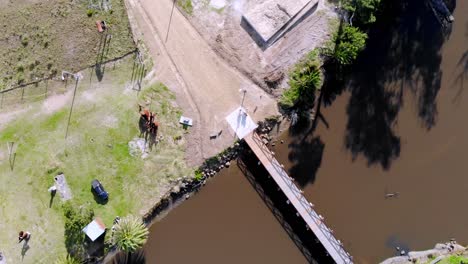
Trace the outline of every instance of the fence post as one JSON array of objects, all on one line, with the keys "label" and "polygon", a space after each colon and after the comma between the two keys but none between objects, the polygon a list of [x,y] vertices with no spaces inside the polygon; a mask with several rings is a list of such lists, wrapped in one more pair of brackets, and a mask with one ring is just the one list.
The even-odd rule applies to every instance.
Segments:
[{"label": "fence post", "polygon": [[48,88],[48,79],[46,79],[45,82],[45,98],[47,98]]},{"label": "fence post", "polygon": [[26,86],[23,86],[21,98],[21,102],[23,102],[24,95],[25,87]]}]

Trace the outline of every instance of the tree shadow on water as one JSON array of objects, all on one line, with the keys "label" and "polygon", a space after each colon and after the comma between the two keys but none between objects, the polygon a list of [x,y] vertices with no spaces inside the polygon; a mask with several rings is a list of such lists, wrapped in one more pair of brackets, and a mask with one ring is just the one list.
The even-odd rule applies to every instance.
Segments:
[{"label": "tree shadow on water", "polygon": [[[467,78],[468,74],[468,50],[466,50],[459,60],[457,64],[457,68],[461,68],[459,73],[458,73],[454,79],[453,86],[458,86],[458,90],[453,101],[457,101],[459,99],[463,92],[465,83],[465,79]],[[468,34],[468,29],[467,31],[467,36]]]},{"label": "tree shadow on water", "polygon": [[[391,166],[391,162],[399,156],[401,149],[400,137],[395,133],[394,129],[399,111],[404,102],[404,92],[409,91],[415,95],[418,115],[423,127],[428,130],[435,125],[437,118],[437,108],[436,99],[441,84],[442,72],[440,68],[441,60],[441,47],[451,32],[450,28],[442,28],[428,7],[418,1],[405,0],[399,6],[389,3],[384,8],[385,12],[369,32],[370,37],[366,49],[358,59],[352,71],[352,77],[348,86],[351,96],[347,109],[348,118],[347,131],[345,137],[345,145],[355,159],[361,153],[368,161],[369,165],[380,164],[385,170]],[[448,4],[452,9],[456,6]]]},{"label": "tree shadow on water", "polygon": [[288,157],[289,161],[292,163],[292,167],[289,170],[289,175],[295,179],[296,183],[302,188],[306,186],[306,185],[315,181],[317,171],[321,164],[324,149],[325,145],[319,136],[315,136],[310,138],[304,138],[303,140],[297,139],[292,141],[288,146],[290,150]]}]

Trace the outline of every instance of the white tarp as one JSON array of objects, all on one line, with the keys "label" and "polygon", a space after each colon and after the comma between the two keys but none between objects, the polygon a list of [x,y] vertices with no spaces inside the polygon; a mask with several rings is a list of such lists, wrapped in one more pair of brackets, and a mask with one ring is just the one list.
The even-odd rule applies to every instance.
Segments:
[{"label": "white tarp", "polygon": [[247,113],[245,109],[241,107],[239,107],[226,117],[226,120],[229,124],[239,139],[241,139],[257,128],[258,126],[250,117]]}]

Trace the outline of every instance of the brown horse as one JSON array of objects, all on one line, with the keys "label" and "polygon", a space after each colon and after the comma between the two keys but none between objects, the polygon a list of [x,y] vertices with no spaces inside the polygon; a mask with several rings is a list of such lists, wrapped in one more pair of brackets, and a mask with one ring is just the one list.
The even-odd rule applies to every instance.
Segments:
[{"label": "brown horse", "polygon": [[154,121],[150,123],[150,128],[149,132],[150,136],[149,141],[149,147],[151,151],[153,146],[154,145],[158,142],[156,142],[159,125],[159,121],[158,123],[155,119]]},{"label": "brown horse", "polygon": [[151,115],[151,113],[149,110],[145,109],[142,111],[140,111],[139,127],[140,131],[140,137],[144,135],[146,139],[146,134],[149,128],[149,124]]}]

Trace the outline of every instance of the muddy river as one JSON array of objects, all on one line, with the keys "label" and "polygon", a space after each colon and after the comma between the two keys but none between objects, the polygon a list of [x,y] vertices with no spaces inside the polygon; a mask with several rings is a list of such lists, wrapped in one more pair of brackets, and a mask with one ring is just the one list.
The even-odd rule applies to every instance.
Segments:
[{"label": "muddy river", "polygon": [[[468,244],[468,210],[466,210],[468,186],[468,94],[465,90],[468,72],[468,1],[450,1],[450,8],[454,10],[455,22],[451,28],[441,29],[430,10],[408,0],[399,19],[391,18],[381,20],[378,31],[372,33],[367,49],[358,61],[352,83],[344,88],[327,88],[323,95],[317,122],[283,133],[284,144],[277,143],[275,150],[279,161],[284,164],[290,174],[304,190],[305,194],[355,259],[355,263],[376,263],[395,254],[395,247],[413,250],[432,248],[435,243],[455,238],[462,244]],[[249,183],[236,166],[232,166],[208,184],[200,193],[183,204],[151,228],[151,236],[146,248],[148,263],[304,263],[305,259]]]},{"label": "muddy river", "polygon": [[224,170],[204,187],[198,194],[188,200],[172,211],[160,222],[155,223],[151,228],[151,235],[145,249],[146,251],[147,263],[298,263],[304,263],[304,257],[292,242],[248,181],[237,167],[234,165]]}]

